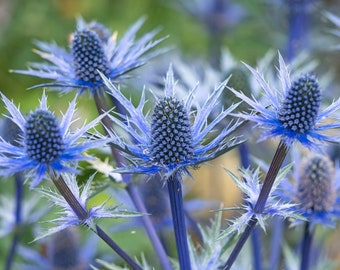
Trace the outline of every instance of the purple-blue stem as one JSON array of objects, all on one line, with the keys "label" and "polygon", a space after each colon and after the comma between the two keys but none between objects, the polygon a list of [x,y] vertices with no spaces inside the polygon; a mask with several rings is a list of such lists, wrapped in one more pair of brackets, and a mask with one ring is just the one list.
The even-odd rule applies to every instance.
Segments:
[{"label": "purple-blue stem", "polygon": [[[144,215],[141,217],[147,234],[153,246],[159,260],[164,270],[171,270],[172,268],[166,252],[159,238],[151,220],[148,215]],[[131,175],[125,174],[122,175],[124,183],[126,183],[126,189],[129,195],[137,210],[142,213],[147,213],[145,205],[136,187],[131,182]],[[104,96],[95,95],[94,97],[97,109],[99,114],[103,114],[109,110],[107,102]],[[116,163],[118,167],[123,167],[126,163],[124,158],[117,149],[111,146],[111,152]],[[113,130],[112,122],[108,116],[102,117],[102,123],[104,127],[105,133],[108,130],[106,129]],[[116,106],[116,108],[120,108],[122,106]],[[125,113],[124,111],[119,113]]]},{"label": "purple-blue stem", "polygon": [[289,12],[289,16],[288,20],[289,26],[288,32],[287,49],[287,59],[290,61],[301,51],[308,48],[309,42],[308,43],[309,27],[309,5],[314,0],[286,0]]},{"label": "purple-blue stem", "polygon": [[284,230],[284,222],[281,217],[274,217],[272,227],[272,235],[270,247],[269,269],[278,269],[278,265],[280,260],[281,249],[282,245],[282,241]]},{"label": "purple-blue stem", "polygon": [[[261,270],[262,268],[262,259],[261,261],[262,254],[261,249],[262,251],[261,245],[262,241],[261,239],[260,230],[256,227],[252,230],[251,237],[251,241],[253,260],[254,270]],[[249,168],[250,166],[249,153],[249,149],[247,144],[246,142],[242,144],[238,147],[241,165],[244,168]]]},{"label": "purple-blue stem", "polygon": [[[308,7],[306,1],[286,0],[287,7],[289,11],[289,15],[288,19],[289,25],[287,36],[286,51],[288,61],[292,61],[298,52],[308,47],[308,36],[309,28]],[[277,269],[279,261],[281,249],[281,241],[283,234],[284,227],[284,223],[281,218],[276,217],[273,222],[272,231],[273,233],[271,241],[270,250],[270,256],[269,269]]]},{"label": "purple-blue stem", "polygon": [[180,268],[182,270],[190,270],[191,268],[187,237],[184,212],[183,206],[182,189],[181,185],[180,180],[176,174],[171,176],[167,179],[167,183],[172,214],[174,231],[175,235],[177,249]]},{"label": "purple-blue stem", "polygon": [[300,270],[307,270],[309,269],[310,259],[310,254],[313,238],[313,230],[311,230],[309,221],[305,223],[304,234],[302,244],[301,261]]},{"label": "purple-blue stem", "polygon": [[[257,213],[263,212],[266,202],[268,198],[273,185],[276,178],[283,162],[288,152],[289,148],[285,143],[281,141],[275,153],[266,176],[261,190],[257,201],[254,207],[253,211]],[[257,222],[255,215],[253,215],[247,225],[245,231],[241,235],[226,263],[223,267],[224,270],[230,269],[233,264],[251,233]]]},{"label": "purple-blue stem", "polygon": [[210,8],[213,10],[209,11],[213,14],[207,15],[204,16],[209,18],[204,18],[209,37],[208,40],[209,44],[208,49],[210,64],[215,68],[219,70],[221,69],[221,63],[223,47],[223,39],[225,35],[225,30],[226,28],[223,24],[221,27],[220,23],[225,24],[224,19],[217,20],[213,17],[224,16],[220,14],[226,9],[226,5],[228,5],[227,1],[223,0],[211,0],[213,7]]},{"label": "purple-blue stem", "polygon": [[[88,217],[88,212],[79,202],[67,185],[64,180],[60,175],[58,179],[52,175],[51,177],[53,182],[59,192],[64,198],[73,211],[77,216],[80,222],[85,221]],[[92,231],[96,233],[103,241],[123,259],[133,270],[142,270],[142,268],[117,244],[95,223],[95,228],[89,227]]]},{"label": "purple-blue stem", "polygon": [[16,193],[15,200],[15,229],[13,233],[13,236],[9,252],[6,258],[5,266],[5,270],[10,270],[12,266],[13,262],[17,249],[18,244],[21,236],[20,233],[20,228],[19,228],[22,222],[22,207],[24,188],[24,184],[23,186],[24,181],[22,173],[18,173],[14,175],[15,179],[15,195]]}]

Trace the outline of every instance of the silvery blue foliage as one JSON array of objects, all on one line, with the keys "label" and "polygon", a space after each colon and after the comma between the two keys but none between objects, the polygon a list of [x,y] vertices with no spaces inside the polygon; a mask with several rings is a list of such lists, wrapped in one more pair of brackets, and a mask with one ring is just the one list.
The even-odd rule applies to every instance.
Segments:
[{"label": "silvery blue foliage", "polygon": [[86,218],[80,219],[76,212],[74,211],[73,206],[69,204],[65,197],[52,189],[40,188],[39,192],[49,200],[53,204],[59,208],[59,214],[60,216],[50,221],[52,223],[56,225],[56,226],[49,228],[46,232],[39,235],[35,240],[43,238],[47,236],[63,230],[69,227],[74,226],[85,225],[91,229],[96,230],[95,221],[93,220],[103,218],[113,218],[134,217],[141,216],[141,213],[127,211],[118,209],[118,206],[114,207],[108,205],[108,200],[98,205],[90,206],[89,201],[91,194],[91,185],[93,178],[93,176],[89,178],[83,188],[79,188],[75,175],[62,174],[63,179],[76,199],[87,214]]},{"label": "silvery blue foliage", "polygon": [[7,117],[17,125],[23,134],[19,141],[12,144],[0,138],[0,162],[1,174],[6,176],[25,171],[32,179],[30,186],[34,187],[38,185],[48,172],[60,173],[62,172],[77,173],[76,166],[78,161],[89,159],[89,157],[82,154],[87,150],[105,144],[105,139],[92,139],[84,135],[101,120],[102,116],[98,117],[92,121],[73,132],[70,127],[73,121],[72,118],[76,110],[76,98],[70,103],[68,108],[61,121],[59,122],[52,112],[48,109],[46,96],[44,92],[40,101],[40,106],[26,117],[21,112],[14,104],[2,94],[2,99],[9,114]]},{"label": "silvery blue foliage", "polygon": [[[340,142],[337,137],[324,134],[328,130],[335,129],[340,127],[339,116],[335,113],[340,107],[340,98],[324,109],[320,108],[321,91],[315,76],[309,73],[303,75],[292,82],[290,77],[288,68],[285,63],[282,56],[279,53],[279,59],[278,76],[281,83],[281,87],[277,88],[270,86],[259,72],[251,67],[246,65],[263,89],[264,91],[264,99],[258,100],[251,98],[240,92],[231,89],[232,92],[247,103],[253,109],[252,113],[241,113],[236,115],[254,123],[264,131],[260,139],[263,140],[274,137],[279,137],[289,146],[296,141],[309,148],[317,150],[319,145],[328,142]],[[328,123],[323,123],[326,118],[333,122]]]},{"label": "silvery blue foliage", "polygon": [[[231,121],[219,134],[209,140],[207,139],[219,122],[226,117],[236,108],[238,103],[226,109],[222,109],[219,115],[211,122],[206,121],[208,116],[218,103],[218,99],[224,90],[227,81],[222,83],[209,95],[204,104],[195,111],[191,111],[192,103],[194,98],[195,88],[189,92],[187,98],[184,100],[177,99],[175,91],[175,83],[171,66],[166,77],[164,91],[164,97],[160,98],[156,97],[156,104],[153,112],[151,122],[149,119],[149,113],[144,115],[144,107],[146,103],[145,91],[142,92],[141,98],[137,107],[132,104],[130,100],[123,95],[120,90],[115,87],[110,80],[103,76],[105,83],[110,90],[110,94],[118,100],[129,114],[125,115],[110,115],[112,121],[128,133],[132,139],[133,138],[132,142],[116,133],[111,132],[112,143],[123,152],[125,156],[133,165],[121,168],[117,172],[128,173],[135,173],[154,174],[158,173],[168,176],[176,172],[182,172],[190,174],[188,168],[213,159],[238,145],[242,142],[240,138],[236,137],[230,137],[235,130],[239,127],[241,122],[237,121],[235,122]],[[175,138],[170,143],[167,143],[166,136]],[[188,118],[192,118],[191,122]]]},{"label": "silvery blue foliage", "polygon": [[[321,152],[323,144],[340,142],[338,134],[340,123],[338,92],[332,92],[330,72],[318,79],[316,61],[302,50],[313,52],[314,43],[308,44],[313,21],[311,15],[317,10],[313,0],[276,0],[286,17],[275,18],[270,14],[271,23],[286,21],[287,32],[266,35],[279,41],[286,39],[287,43],[280,46],[285,55],[278,54],[278,66],[274,67],[275,53],[271,50],[256,64],[257,68],[241,63],[233,55],[251,62],[262,44],[251,44],[248,55],[240,55],[244,48],[234,51],[233,46],[244,46],[236,39],[259,26],[248,20],[242,21],[246,13],[252,15],[253,3],[242,6],[227,0],[178,0],[177,4],[207,31],[196,29],[203,38],[208,37],[207,61],[191,54],[190,66],[182,62],[188,56],[180,53],[165,55],[163,63],[138,73],[131,73],[168,49],[155,49],[165,38],[156,38],[159,28],[137,37],[145,18],[138,20],[120,37],[104,25],[95,21],[87,22],[79,16],[75,31],[69,35],[68,48],[59,47],[55,42],[35,41],[35,52],[43,61],[28,64],[28,69],[11,71],[43,80],[32,88],[44,87],[64,93],[77,92],[60,121],[48,107],[45,90],[37,108],[26,114],[3,94],[1,95],[7,115],[0,125],[0,174],[7,180],[2,189],[7,192],[7,184],[14,182],[15,200],[7,194],[0,197],[0,238],[12,233],[4,268],[11,270],[11,264],[20,269],[129,269],[201,269],[247,269],[280,268],[308,270],[309,259],[316,247],[320,247],[319,238],[313,239],[315,225],[334,228],[340,215],[339,178],[339,161],[332,162]],[[233,160],[221,159],[226,172],[221,172],[233,180],[240,192],[240,204],[233,207],[218,206],[201,197],[186,192],[185,176],[191,176],[192,171],[239,146],[239,152],[232,152]],[[76,97],[88,91],[95,102],[99,113],[103,115],[76,129],[71,128],[76,110]],[[92,253],[85,252],[72,232],[75,226],[85,227],[110,248],[109,252],[96,245],[98,241],[81,239],[90,246]],[[287,217],[293,226],[304,224],[302,239],[288,239],[300,244],[302,253],[294,256],[291,243],[279,229],[285,229]],[[285,160],[289,151],[295,150],[296,142],[318,153],[301,158],[293,152],[293,163],[286,165]],[[55,212],[47,215],[45,219],[50,227],[42,229],[38,223],[47,210],[40,210],[43,203],[36,201],[38,197],[48,200]],[[215,197],[217,172],[210,170],[208,176],[203,172],[194,178],[205,179]],[[194,210],[201,210],[207,218],[207,206],[216,214],[209,227],[205,228]],[[340,19],[336,14],[324,13],[335,29],[329,31],[335,38],[339,37]],[[251,155],[260,156],[269,163],[253,170]],[[270,162],[272,146],[263,141],[275,137],[281,140]],[[111,218],[141,217],[129,223],[111,224]],[[114,240],[123,231],[132,237],[123,242],[124,250]],[[25,180],[39,196],[27,200]],[[127,78],[132,78],[132,86],[143,91],[124,92]],[[323,261],[324,252],[319,252],[312,267],[317,269]],[[251,145],[257,131],[262,132],[257,146]],[[101,120],[106,137],[94,129]],[[149,92],[143,84],[151,79],[155,81]],[[139,211],[126,211],[121,205],[126,203]],[[258,224],[268,234],[264,235],[253,229]],[[151,252],[143,247],[150,239],[153,247]],[[28,239],[40,240],[25,246],[21,244]],[[272,247],[267,251],[268,236],[272,237]],[[252,129],[243,128],[246,122],[253,122]],[[279,217],[270,229],[271,217]],[[301,227],[291,234],[300,237]],[[229,212],[238,216],[222,219]],[[236,25],[241,26],[240,31],[232,31]],[[325,50],[324,42],[315,38]],[[334,99],[330,105],[326,105],[328,98]],[[251,139],[244,145],[246,134]],[[43,252],[32,249],[46,247]],[[254,231],[252,241],[246,241]],[[256,7],[255,15],[263,7]],[[110,224],[110,235],[105,232]],[[93,260],[94,253],[101,259]],[[191,40],[189,46],[196,51]],[[164,81],[158,79],[166,74]],[[228,50],[222,47],[228,43]],[[85,153],[91,149],[91,156]],[[163,189],[167,186],[169,195]],[[324,268],[333,266],[327,263]]]},{"label": "silvery blue foliage", "polygon": [[13,72],[52,80],[52,82],[44,83],[31,87],[48,87],[65,93],[77,89],[82,93],[86,90],[90,90],[91,94],[102,93],[105,89],[103,82],[100,77],[98,71],[100,71],[113,81],[116,81],[130,71],[143,65],[149,60],[165,50],[149,51],[165,39],[163,38],[152,41],[158,31],[156,30],[150,32],[137,39],[135,37],[137,32],[143,24],[144,19],[140,19],[129,28],[119,41],[117,39],[117,33],[112,33],[103,25],[96,22],[87,23],[80,17],[77,22],[77,29],[73,34],[69,50],[59,47],[56,43],[36,42],[38,49],[34,51],[42,58],[49,62],[39,63],[31,63],[28,70],[13,70]]},{"label": "silvery blue foliage", "polygon": [[295,208],[296,204],[292,201],[280,201],[279,197],[275,195],[275,191],[279,185],[285,178],[286,175],[292,167],[288,165],[279,172],[267,201],[265,208],[262,212],[257,212],[254,208],[258,199],[263,183],[261,183],[261,173],[259,167],[255,170],[245,169],[240,169],[239,172],[241,176],[240,178],[233,173],[227,170],[227,172],[235,182],[244,195],[244,201],[240,207],[230,208],[224,208],[220,210],[239,210],[243,213],[237,218],[230,221],[230,225],[219,235],[219,239],[226,237],[233,233],[241,234],[244,230],[251,218],[256,217],[261,228],[266,232],[266,220],[271,217],[275,216],[279,216],[283,218],[289,218],[300,219],[299,211]]}]

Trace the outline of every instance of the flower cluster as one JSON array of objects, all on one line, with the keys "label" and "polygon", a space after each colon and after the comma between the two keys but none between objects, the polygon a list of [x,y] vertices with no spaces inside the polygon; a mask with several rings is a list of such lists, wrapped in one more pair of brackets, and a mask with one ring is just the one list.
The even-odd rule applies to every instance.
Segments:
[{"label": "flower cluster", "polygon": [[[210,41],[207,50],[209,61],[198,59],[182,62],[186,57],[176,52],[137,75],[132,72],[168,50],[155,48],[168,37],[157,38],[158,29],[138,35],[145,20],[140,18],[120,37],[103,24],[78,17],[74,31],[69,35],[67,47],[63,48],[52,42],[37,41],[35,52],[43,61],[30,63],[27,70],[10,70],[14,73],[32,76],[43,80],[30,88],[44,88],[39,105],[26,114],[1,92],[1,98],[5,112],[4,119],[0,119],[0,176],[15,180],[6,182],[2,193],[7,192],[8,183],[14,183],[15,199],[0,194],[0,238],[13,233],[3,269],[73,268],[114,269],[227,269],[231,268],[260,270],[267,253],[271,257],[265,267],[271,270],[298,264],[292,253],[292,241],[284,240],[285,218],[294,226],[305,225],[295,233],[304,232],[295,243],[301,243],[300,270],[309,270],[314,247],[320,244],[318,239],[313,239],[316,225],[334,228],[340,216],[340,178],[339,161],[328,157],[322,150],[324,145],[329,143],[340,144],[340,138],[337,133],[340,127],[340,97],[332,92],[330,76],[320,76],[318,67],[307,51],[311,48],[309,18],[315,10],[311,1],[302,0],[273,1],[286,7],[288,32],[286,47],[279,49],[284,55],[270,51],[259,61],[256,68],[241,62],[230,53],[235,49],[230,41],[230,51],[223,48],[225,34],[236,25],[242,26],[244,16],[252,11],[230,1],[222,0],[178,0],[177,5],[203,26]],[[218,172],[209,170],[209,177],[203,173],[195,174],[196,181],[212,194],[213,198],[197,198],[194,188],[188,192],[186,178],[193,178],[192,171],[206,164],[212,165],[221,164],[223,176],[232,180],[240,200],[239,206],[225,208],[216,195]],[[82,100],[88,98],[92,99],[100,116],[86,124],[74,127],[77,100],[80,95]],[[51,90],[75,95],[60,119],[48,106],[45,92]],[[193,214],[193,208],[204,212],[207,207],[215,208],[216,215],[209,228],[205,229]],[[74,230],[77,227],[86,227],[97,239],[81,239],[90,244],[91,253],[81,248]],[[100,258],[95,262],[98,241],[102,241],[118,256],[110,263]],[[46,256],[22,244],[29,237],[35,240],[30,243],[32,247],[41,244],[40,240],[49,235]],[[123,241],[122,246],[114,241],[122,228],[128,231],[136,250]],[[146,243],[149,239],[155,254],[141,255],[139,242]],[[116,224],[113,227],[110,219],[139,217],[136,222]],[[326,17],[338,28],[340,23],[337,15],[326,13]],[[267,144],[267,139],[279,138],[276,150],[271,153],[273,144]],[[260,130],[260,149],[251,145]],[[44,198],[54,207],[55,213],[47,213]],[[47,219],[48,228],[42,228],[36,223],[43,218]],[[270,252],[262,252],[262,244],[270,242]],[[30,199],[24,192],[37,192],[39,196]],[[229,160],[229,156],[210,162],[228,152],[234,157]],[[227,212],[231,215],[224,224],[221,217]],[[178,260],[168,258],[177,256],[171,252],[175,243]],[[335,97],[331,104],[326,104],[326,96]],[[271,233],[262,236],[260,228]],[[339,37],[338,29],[329,31]],[[102,125],[101,132],[96,129],[100,121]],[[293,158],[285,161],[291,151]],[[251,235],[251,245],[245,245]],[[125,210],[125,202],[132,210]],[[149,91],[150,78],[154,80]],[[31,189],[24,187],[28,181]],[[225,186],[229,196],[230,186]],[[324,261],[316,255],[315,260]],[[253,55],[257,50],[248,50]],[[239,254],[244,257],[236,261]],[[88,108],[81,113],[88,114]]]}]

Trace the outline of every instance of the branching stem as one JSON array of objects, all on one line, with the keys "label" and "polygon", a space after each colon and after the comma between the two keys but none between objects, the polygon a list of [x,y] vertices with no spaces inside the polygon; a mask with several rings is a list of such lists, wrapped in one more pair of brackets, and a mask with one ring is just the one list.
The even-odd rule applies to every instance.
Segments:
[{"label": "branching stem", "polygon": [[[258,213],[262,213],[264,209],[271,190],[279,171],[284,160],[288,152],[289,148],[282,140],[278,146],[271,163],[267,174],[264,181],[260,194],[256,203],[254,207],[254,212]],[[257,223],[257,219],[254,214],[249,221],[244,232],[242,234],[235,246],[232,252],[223,268],[225,270],[230,269],[240,252],[253,229]]]},{"label": "branching stem", "polygon": [[83,207],[67,185],[63,178],[61,176],[57,179],[58,178],[51,176],[52,180],[54,184],[60,193],[72,209],[75,214],[77,215],[78,219],[86,225],[94,232],[113,250],[134,270],[143,270],[125,251],[120,248],[120,246],[113,241],[96,223],[94,227],[90,226],[85,222],[89,215],[87,210]]}]

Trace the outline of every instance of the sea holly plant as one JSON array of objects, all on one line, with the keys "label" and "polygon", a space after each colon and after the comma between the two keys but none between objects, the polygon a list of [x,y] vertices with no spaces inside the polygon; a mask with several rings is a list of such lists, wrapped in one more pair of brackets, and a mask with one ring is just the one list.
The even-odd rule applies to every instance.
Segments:
[{"label": "sea holly plant", "polygon": [[282,183],[281,191],[277,194],[282,201],[291,201],[296,203],[294,209],[300,212],[302,216],[306,218],[305,222],[296,220],[290,226],[304,226],[301,249],[301,259],[300,263],[301,269],[309,269],[311,251],[313,244],[316,226],[320,226],[334,228],[336,220],[340,219],[340,202],[339,189],[340,185],[339,168],[338,164],[335,166],[326,153],[321,154],[313,153],[302,154],[295,151],[293,158],[295,165],[294,169],[291,173],[292,182],[288,181]]},{"label": "sea holly plant", "polygon": [[241,178],[237,177],[233,172],[226,170],[236,184],[240,189],[244,195],[244,202],[240,207],[228,208],[223,208],[219,210],[238,210],[244,212],[237,219],[233,220],[227,229],[223,230],[218,237],[219,240],[235,232],[239,235],[244,231],[249,221],[255,216],[259,224],[264,231],[266,231],[266,221],[269,217],[278,216],[282,217],[282,218],[303,219],[296,207],[296,204],[288,200],[286,203],[280,202],[279,197],[273,194],[279,185],[285,178],[286,175],[290,170],[292,166],[291,163],[280,170],[268,198],[266,206],[262,212],[258,212],[254,211],[255,206],[262,187],[260,168],[253,170],[241,168],[239,171]]},{"label": "sea holly plant", "polygon": [[221,83],[210,95],[202,106],[192,111],[191,109],[196,88],[192,89],[185,100],[178,99],[175,92],[176,88],[172,68],[170,65],[164,84],[164,97],[156,97],[156,102],[151,114],[145,114],[143,109],[146,103],[145,91],[143,91],[139,103],[136,107],[121,92],[113,83],[102,74],[103,79],[110,92],[125,109],[129,113],[125,115],[110,115],[111,120],[129,134],[132,140],[128,141],[121,137],[118,133],[110,132],[112,142],[125,156],[132,164],[118,169],[116,172],[134,174],[160,174],[168,188],[174,227],[175,236],[179,259],[180,269],[191,269],[187,239],[182,198],[182,186],[181,182],[184,175],[191,176],[189,168],[195,169],[199,165],[215,158],[242,143],[242,139],[233,135],[240,125],[241,121],[232,121],[218,134],[208,140],[217,124],[231,113],[239,104],[235,104],[226,109],[222,109],[219,115],[213,121],[208,122],[207,118],[218,103],[218,99],[221,95],[228,81]]},{"label": "sea holly plant", "polygon": [[0,145],[1,154],[0,159],[1,174],[7,176],[23,171],[27,172],[31,179],[30,188],[36,187],[48,173],[52,172],[58,175],[63,172],[72,173],[78,172],[76,166],[79,161],[88,159],[90,157],[82,154],[87,150],[105,144],[106,139],[99,134],[96,135],[97,139],[86,138],[85,134],[97,124],[98,124],[103,116],[98,117],[94,120],[74,132],[69,128],[73,121],[73,116],[76,110],[76,98],[73,99],[68,108],[61,121],[59,122],[55,115],[48,109],[47,102],[47,97],[44,91],[40,102],[40,106],[35,110],[24,116],[19,109],[7,97],[2,94],[2,100],[8,111],[7,117],[18,126],[23,135],[17,142],[10,143],[1,138]]},{"label": "sea holly plant", "polygon": [[[88,180],[85,185],[81,188],[78,185],[76,177],[74,174],[63,174],[62,176],[64,181],[69,189],[80,204],[81,207],[87,212],[83,219],[79,218],[80,214],[76,211],[63,195],[53,190],[42,187],[37,191],[58,207],[62,215],[51,222],[56,224],[56,226],[48,229],[48,230],[37,238],[34,240],[37,240],[65,229],[72,226],[84,225],[88,227],[92,230],[96,230],[96,226],[95,219],[106,218],[119,218],[140,216],[142,214],[137,212],[136,213],[122,210],[119,210],[118,206],[113,207],[109,205],[109,198],[101,204],[90,207],[89,200],[91,196],[91,186],[94,176],[93,174]],[[56,183],[57,188],[61,187],[60,183]],[[83,211],[79,209],[80,212]]]},{"label": "sea holly plant", "polygon": [[[105,210],[103,205],[87,209],[87,203],[91,181],[88,182],[81,194],[74,178],[63,177],[63,173],[74,174],[78,172],[77,167],[78,161],[89,159],[90,157],[82,154],[87,150],[96,147],[106,145],[107,139],[98,134],[88,138],[88,131],[94,127],[101,119],[105,114],[99,117],[75,131],[71,133],[70,126],[73,121],[72,117],[76,109],[76,96],[69,105],[67,110],[60,122],[48,108],[46,95],[43,93],[39,107],[35,110],[29,113],[26,118],[17,107],[2,94],[2,99],[9,113],[7,117],[17,125],[22,132],[22,135],[17,142],[10,143],[1,138],[0,145],[0,151],[1,173],[6,176],[12,175],[21,172],[26,172],[26,176],[31,179],[31,189],[40,184],[44,178],[50,179],[56,187],[60,194],[54,195],[51,191],[43,193],[53,199],[57,205],[64,207],[64,215],[56,220],[59,224],[55,229],[51,229],[46,235],[59,231],[72,225],[84,224],[92,230],[101,238],[129,264],[136,269],[141,269],[137,263],[128,255],[94,222],[94,218],[106,217],[117,217],[112,213]],[[131,215],[134,216],[141,214],[130,212],[126,212],[127,216]]]},{"label": "sea holly plant", "polygon": [[[14,232],[4,269],[11,270],[12,265],[24,270],[26,261],[35,256],[34,268],[58,268],[73,267],[85,269],[93,256],[104,256],[95,261],[92,269],[231,269],[262,269],[264,264],[275,270],[282,261],[277,259],[276,267],[264,260],[261,237],[253,237],[252,249],[243,246],[257,224],[268,232],[267,221],[273,216],[294,218],[293,226],[304,225],[301,244],[300,269],[307,270],[310,266],[309,260],[313,247],[314,227],[319,226],[333,226],[339,215],[338,161],[333,162],[322,153],[325,144],[338,142],[340,98],[326,107],[317,77],[314,61],[307,57],[308,65],[294,69],[294,62],[299,63],[296,53],[313,47],[302,37],[312,36],[311,24],[303,24],[316,9],[309,9],[312,1],[280,1],[290,9],[288,38],[284,56],[278,55],[277,80],[270,67],[273,59],[269,53],[262,62],[268,72],[263,75],[257,70],[236,60],[232,45],[223,55],[224,34],[235,25],[242,27],[244,15],[252,11],[224,0],[179,2],[208,29],[208,60],[203,62],[197,56],[189,68],[169,56],[165,56],[162,63],[153,62],[152,76],[166,75],[165,79],[150,90],[142,85],[146,80],[146,72],[132,73],[169,49],[157,48],[167,37],[157,38],[159,28],[138,36],[145,18],[137,20],[122,36],[96,21],[87,22],[79,16],[75,31],[68,36],[68,45],[65,49],[52,42],[37,41],[35,52],[43,61],[30,63],[27,70],[11,70],[15,73],[41,78],[41,82],[31,88],[44,88],[39,107],[26,114],[3,94],[1,95],[6,119],[12,126],[1,126],[0,151],[0,174],[5,178],[13,177],[17,184],[15,201],[1,197],[0,233]],[[213,160],[237,147],[240,164],[238,170],[225,158],[220,164],[242,192],[243,202],[240,207],[228,207],[212,210],[218,213],[207,230],[183,206],[183,190],[201,164],[211,166]],[[110,237],[98,224],[105,219],[108,225],[114,218],[139,217],[156,255],[152,257],[136,243],[137,259],[129,255],[132,239],[123,239],[127,252]],[[92,246],[92,255],[85,260],[80,256],[81,248],[66,235],[76,226],[85,227],[121,257],[112,262],[110,254],[94,254],[98,250]],[[269,165],[258,168],[252,167],[252,139],[245,144],[245,134],[255,135],[244,127],[250,121],[254,130],[262,132],[259,142],[278,137],[279,145],[271,161],[269,152],[262,153]],[[29,192],[36,192],[47,200],[58,210],[53,218],[47,217],[49,228],[42,230],[37,224],[44,211],[37,211],[27,221],[25,208],[34,205],[22,195],[29,183]],[[89,123],[74,128],[77,95],[95,103],[99,116]],[[77,93],[60,120],[48,107],[45,91],[55,90],[62,94]],[[52,256],[29,251],[21,246],[21,238],[28,237],[41,243],[44,237],[56,238],[72,242],[54,243]],[[297,145],[318,153],[281,167],[287,154]],[[167,205],[172,218],[159,221],[156,214],[151,221],[152,206],[162,207],[160,198],[171,201]],[[173,227],[178,257],[172,251],[173,246],[167,235],[165,241],[162,234],[169,229],[169,222]],[[223,222],[225,210],[242,211],[241,215]],[[135,226],[136,222],[128,226],[124,223],[109,228],[114,239],[120,227]],[[339,24],[338,15],[327,13],[328,18],[337,28]],[[288,265],[293,256],[284,251],[282,265]],[[126,193],[134,208],[130,211],[124,208]],[[141,186],[150,179],[151,190],[146,193]],[[205,177],[210,186],[216,189],[214,177]],[[247,255],[233,264],[241,250]],[[195,201],[196,209],[203,205],[201,197]],[[20,228],[29,222],[30,233]],[[285,239],[271,238],[279,244],[286,243]],[[95,130],[100,121],[103,127],[102,132]],[[140,231],[132,229],[131,234],[139,235]],[[339,37],[339,32],[335,29],[330,32]],[[291,62],[292,70],[283,60]],[[2,187],[6,192],[8,180]],[[14,207],[7,207],[13,201]],[[93,157],[95,152],[100,158]]]},{"label": "sea holly plant", "polygon": [[[312,150],[316,151],[320,151],[320,146],[327,142],[338,143],[340,142],[339,138],[326,134],[325,131],[340,128],[340,121],[339,117],[336,113],[340,106],[340,98],[324,109],[321,109],[321,90],[318,82],[316,76],[310,73],[304,74],[293,81],[291,81],[289,70],[282,57],[279,53],[279,59],[278,76],[281,83],[281,88],[277,89],[270,86],[259,72],[248,65],[246,65],[263,89],[264,91],[264,97],[259,101],[254,98],[250,98],[234,89],[229,89],[238,97],[248,103],[253,110],[251,113],[240,113],[235,115],[255,123],[257,127],[262,129],[263,133],[260,140],[264,140],[270,138],[279,137],[280,141],[271,163],[256,203],[252,210],[256,213],[260,213],[264,211],[270,193],[281,166],[288,152],[292,145],[298,142],[302,145]],[[255,225],[259,222],[255,214],[248,221],[245,229],[224,266],[224,269],[230,269]],[[325,123],[326,118],[330,122]]]},{"label": "sea holly plant", "polygon": [[[37,42],[36,44],[39,50],[35,51],[48,62],[42,63],[32,63],[27,70],[13,70],[13,72],[52,80],[52,82],[48,82],[33,86],[32,88],[44,87],[64,93],[75,90],[82,95],[88,89],[95,102],[99,114],[103,115],[101,120],[105,131],[114,129],[111,122],[105,113],[111,109],[107,103],[105,92],[106,87],[99,74],[100,72],[116,83],[128,76],[127,73],[143,65],[149,60],[165,51],[160,49],[151,51],[154,47],[164,40],[165,38],[158,39],[154,41],[152,40],[158,32],[157,29],[147,33],[138,39],[135,37],[138,31],[144,22],[143,18],[134,23],[122,37],[118,42],[117,33],[112,34],[110,30],[103,25],[95,21],[89,23],[85,22],[82,18],[78,18],[77,25],[77,29],[71,36],[70,50],[68,51],[58,46],[54,43]],[[171,267],[165,251],[160,242],[148,216],[142,216],[146,230],[164,269],[170,269]],[[144,204],[135,188],[131,183],[131,177],[125,175],[122,180],[127,185],[126,189],[139,212],[147,212]],[[119,166],[125,163],[124,157],[120,156],[116,149],[111,146],[111,151],[115,161]],[[119,104],[113,98],[113,103],[119,113],[125,113],[120,110]]]},{"label": "sea holly plant", "polygon": [[118,41],[116,32],[112,33],[107,27],[95,21],[87,23],[82,18],[78,18],[77,25],[77,29],[72,35],[69,51],[53,43],[48,43],[40,41],[36,42],[37,49],[35,51],[40,57],[47,61],[42,63],[31,63],[28,70],[12,70],[12,72],[48,79],[53,81],[33,86],[32,88],[44,87],[65,93],[78,89],[81,94],[88,89],[93,96],[106,90],[102,80],[99,75],[98,71],[100,71],[112,80],[116,81],[125,76],[129,72],[143,65],[149,60],[165,51],[163,50],[156,50],[152,52],[149,51],[165,39],[165,38],[158,39],[154,41],[152,40],[159,30],[155,30],[150,32],[138,39],[135,39],[135,35],[142,25],[145,19],[140,19],[132,25],[119,41]]}]

